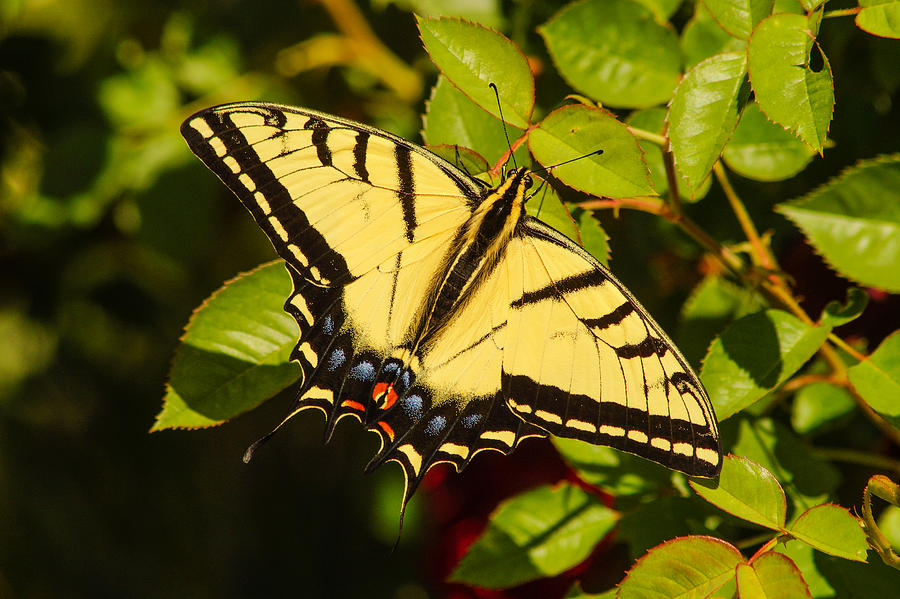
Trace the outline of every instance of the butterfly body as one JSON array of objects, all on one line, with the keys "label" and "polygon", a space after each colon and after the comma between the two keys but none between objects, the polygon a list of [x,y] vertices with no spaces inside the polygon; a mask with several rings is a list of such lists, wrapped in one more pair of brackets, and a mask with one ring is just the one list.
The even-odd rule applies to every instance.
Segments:
[{"label": "butterfly body", "polygon": [[489,188],[419,146],[365,125],[304,109],[257,103],[238,103],[204,110],[186,120],[181,130],[191,148],[243,201],[285,262],[295,287],[284,307],[298,322],[301,336],[292,356],[304,368],[301,394],[288,415],[314,407],[326,413],[327,435],[341,418],[352,415],[381,437],[381,448],[368,467],[392,460],[401,463],[407,480],[406,501],[431,465],[449,461],[460,471],[478,452],[489,449],[509,453],[523,438],[551,433],[617,447],[691,474],[715,477],[722,463],[715,419],[708,397],[687,362],[643,308],[604,266],[568,238],[523,211],[531,178],[526,168],[511,170],[497,188]]}]

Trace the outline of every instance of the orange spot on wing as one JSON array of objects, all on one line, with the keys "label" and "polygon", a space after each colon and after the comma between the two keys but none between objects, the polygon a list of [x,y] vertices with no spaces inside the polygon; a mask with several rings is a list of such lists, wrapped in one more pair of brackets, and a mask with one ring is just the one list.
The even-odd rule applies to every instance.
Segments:
[{"label": "orange spot on wing", "polygon": [[343,407],[349,407],[349,408],[364,412],[366,408],[360,403],[355,401],[349,400],[344,400],[341,405]]},{"label": "orange spot on wing", "polygon": [[385,433],[389,438],[392,442],[394,440],[395,434],[391,426],[386,423],[387,422],[382,421],[378,421],[377,424]]},{"label": "orange spot on wing", "polygon": [[393,406],[398,397],[391,383],[379,383],[374,386],[372,398],[377,404],[384,396],[384,405],[380,407],[385,410],[386,410]]}]

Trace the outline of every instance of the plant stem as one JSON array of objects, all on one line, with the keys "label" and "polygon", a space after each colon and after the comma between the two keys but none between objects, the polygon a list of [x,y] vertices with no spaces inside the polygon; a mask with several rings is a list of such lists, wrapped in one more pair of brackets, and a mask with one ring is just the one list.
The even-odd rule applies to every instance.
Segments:
[{"label": "plant stem", "polygon": [[627,128],[630,133],[637,138],[646,140],[661,146],[667,145],[667,138],[662,135],[657,134],[641,129],[628,126]]},{"label": "plant stem", "polygon": [[839,9],[829,11],[825,11],[822,16],[825,18],[833,18],[847,16],[852,16],[857,14],[861,11],[861,7],[853,7],[855,8]]},{"label": "plant stem", "polygon": [[811,447],[810,452],[817,457],[827,460],[851,463],[870,467],[875,469],[884,470],[889,470],[900,474],[900,461],[885,457],[848,449],[836,448],[829,448]]},{"label": "plant stem", "polygon": [[320,0],[320,3],[328,12],[336,26],[346,37],[353,49],[354,61],[376,76],[404,100],[413,101],[418,100],[422,91],[423,84],[421,75],[397,57],[391,50],[386,47],[374,33],[359,9],[352,0]]},{"label": "plant stem", "polygon": [[768,248],[761,238],[744,204],[736,193],[729,180],[726,171],[719,160],[713,165],[713,171],[739,223],[753,250],[751,257],[755,263],[769,270],[775,270],[775,260]]},{"label": "plant stem", "polygon": [[772,531],[761,533],[755,536],[744,539],[733,544],[738,548],[742,550],[745,549],[769,542],[772,538]]},{"label": "plant stem", "polygon": [[[666,142],[662,148],[662,155],[668,184],[667,205],[670,209],[674,217],[678,218],[682,217],[683,213],[679,192],[679,182],[674,160],[674,156],[671,151],[670,145],[670,141],[666,135]],[[668,126],[667,124],[664,135],[667,134]]]}]

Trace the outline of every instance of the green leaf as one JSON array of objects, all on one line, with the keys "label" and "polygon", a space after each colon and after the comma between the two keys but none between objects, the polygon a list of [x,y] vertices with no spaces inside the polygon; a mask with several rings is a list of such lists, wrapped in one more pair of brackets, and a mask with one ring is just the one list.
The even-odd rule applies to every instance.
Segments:
[{"label": "green leaf", "polygon": [[841,421],[847,416],[855,411],[856,404],[852,396],[845,388],[827,383],[812,383],[803,387],[797,392],[791,405],[791,424],[794,430],[801,434],[815,434],[829,429],[831,424]]},{"label": "green leaf", "polygon": [[900,550],[900,507],[891,505],[887,505],[878,518],[877,525],[887,539],[895,550]]},{"label": "green leaf", "polygon": [[784,425],[770,418],[750,418],[741,416],[737,420],[737,431],[732,435],[728,422],[722,429],[723,438],[733,453],[743,456],[772,473],[779,481],[795,508],[802,511],[827,499],[838,486],[840,474],[831,464],[815,456],[797,436]]},{"label": "green leaf", "polygon": [[862,314],[868,303],[868,294],[860,288],[852,287],[847,290],[847,302],[843,305],[836,301],[829,302],[825,307],[820,318],[820,323],[833,328],[841,326],[854,320]]},{"label": "green leaf", "polygon": [[736,321],[712,343],[701,370],[701,378],[713,402],[720,421],[751,405],[785,381],[812,357],[825,341],[831,329],[826,326],[809,326],[786,312],[772,309],[746,316]]},{"label": "green leaf", "polygon": [[676,11],[684,0],[635,0],[646,7],[653,12],[658,22],[663,23],[669,19]]},{"label": "green leaf", "polygon": [[620,585],[618,599],[670,599],[674,597],[686,599],[708,597],[734,576],[734,570],[737,565],[744,562],[743,556],[733,545],[716,538],[704,536],[692,536],[674,539],[651,550],[634,565]]},{"label": "green leaf", "polygon": [[299,337],[296,322],[282,308],[291,291],[291,283],[282,261],[264,265],[227,283],[204,302],[193,315],[174,357],[163,408],[152,429],[205,427],[215,425],[253,408],[293,383],[302,375],[299,365],[290,361],[290,354]]},{"label": "green leaf", "polygon": [[[526,202],[526,212],[530,215],[541,220],[580,245],[580,237],[578,228],[572,216],[555,191],[549,184],[544,184],[540,191]],[[535,184],[540,186],[540,181],[536,179]]]},{"label": "green leaf", "polygon": [[604,265],[608,265],[609,255],[608,238],[601,225],[593,215],[589,212],[577,207],[570,212],[569,207],[562,202],[558,195],[549,184],[545,184],[526,204],[526,210],[528,214],[541,220],[554,228],[588,251]]},{"label": "green leaf", "polygon": [[538,29],[559,72],[573,88],[605,104],[620,107],[644,108],[663,103],[668,100],[680,76],[680,55],[676,36],[673,29],[657,23],[652,12],[645,7],[631,0],[586,0],[569,4]]},{"label": "green leaf", "polygon": [[680,42],[685,59],[685,67],[689,69],[705,59],[718,54],[739,51],[745,51],[746,41],[730,35],[716,23],[703,3],[699,2],[695,6],[695,13],[683,30]]},{"label": "green leaf", "polygon": [[900,220],[900,153],[861,162],[800,200],[778,205],[776,209],[794,222],[828,263],[843,276],[867,286],[873,286],[887,291],[900,292]]},{"label": "green leaf", "polygon": [[744,85],[746,70],[746,57],[742,52],[716,55],[698,64],[687,73],[676,89],[667,114],[670,144],[678,170],[683,174],[688,183],[689,196],[707,178],[736,125],[742,104],[741,90]]},{"label": "green leaf", "polygon": [[474,177],[481,178],[481,176],[487,177],[487,172],[490,168],[490,165],[485,158],[475,151],[463,146],[453,145],[430,145],[426,148],[436,155],[446,160]]},{"label": "green leaf", "polygon": [[773,552],[768,552],[761,555],[749,564],[739,564],[736,570],[737,588],[740,599],[798,599],[812,596],[797,566],[785,555]]},{"label": "green leaf", "polygon": [[[443,76],[439,76],[430,99],[426,103],[426,111],[422,136],[428,145],[458,145],[470,148],[492,163],[500,159],[508,149],[502,122],[475,104],[454,86]],[[515,139],[523,134],[523,130],[507,125],[510,138]],[[517,156],[526,157],[520,151]]]},{"label": "green leaf", "polygon": [[704,0],[704,3],[716,21],[732,36],[747,40],[757,24],[772,13],[774,0]]},{"label": "green leaf", "polygon": [[495,94],[488,84],[493,83],[497,86],[504,121],[519,128],[528,128],[534,104],[534,81],[527,61],[519,48],[507,38],[496,32],[476,24],[454,19],[417,19],[423,43],[433,62],[448,79],[476,104],[494,116],[500,117]]},{"label": "green leaf", "polygon": [[[654,546],[679,536],[685,536],[697,530],[709,530],[705,523],[712,513],[719,516],[715,508],[695,497],[682,497],[671,495],[654,497],[649,501],[642,501],[630,509],[623,508],[623,515],[617,528],[616,540],[628,544],[631,556],[641,556]],[[623,502],[617,499],[617,504]]]},{"label": "green leaf", "polygon": [[[536,159],[546,167],[576,158],[580,159],[553,169],[554,176],[564,183],[578,190],[598,196],[623,197],[654,194],[650,185],[646,166],[641,159],[641,151],[634,137],[630,134],[625,126],[604,110],[584,105],[568,105],[551,112],[529,135],[529,148]],[[588,155],[599,150],[604,150],[602,155]]]},{"label": "green leaf", "polygon": [[712,340],[736,319],[765,308],[758,295],[750,290],[735,284],[719,276],[706,276],[694,289],[683,306],[681,317],[675,336],[678,346],[691,364],[700,363],[706,354]]},{"label": "green leaf", "polygon": [[670,474],[668,470],[648,460],[604,446],[590,444],[579,440],[553,437],[553,443],[564,459],[578,474],[581,479],[616,496],[624,496],[651,493],[669,485]]},{"label": "green leaf", "polygon": [[506,588],[539,578],[556,575],[583,561],[598,542],[612,530],[618,518],[616,512],[604,506],[599,500],[577,487],[566,483],[555,487],[543,486],[520,495],[502,504],[492,516],[487,530],[470,548],[450,577],[451,581],[490,588]]},{"label": "green leaf", "polygon": [[577,207],[572,213],[578,224],[578,230],[580,237],[579,243],[593,256],[604,265],[608,266],[610,254],[610,249],[608,243],[608,237],[599,220],[589,211]]},{"label": "green leaf", "polygon": [[691,479],[689,483],[696,493],[717,507],[737,517],[767,528],[778,530],[784,528],[786,516],[786,501],[784,491],[775,478],[767,469],[745,458],[726,454],[718,481],[698,479]]},{"label": "green leaf", "polygon": [[[644,161],[649,170],[650,181],[653,188],[661,195],[668,193],[668,179],[666,174],[662,151],[659,145],[648,140],[638,138],[638,143],[644,153],[643,155]],[[635,129],[639,129],[662,136],[666,128],[665,118],[667,111],[663,108],[658,107],[634,111],[626,120],[626,124]],[[679,183],[679,195],[683,201],[698,201],[705,196],[711,186],[711,179],[707,178],[700,187],[694,191],[694,196],[690,197],[689,185],[683,174],[676,169],[676,173]]]},{"label": "green leaf", "polygon": [[871,34],[888,38],[900,38],[900,0],[860,0],[859,4],[862,9],[856,16],[855,23],[861,29]]},{"label": "green leaf", "polygon": [[802,514],[790,527],[788,532],[794,537],[827,554],[855,561],[865,562],[868,547],[865,533],[858,519],[851,515],[847,509],[834,504],[823,504],[811,508]]},{"label": "green leaf", "polygon": [[852,385],[867,404],[896,427],[900,428],[900,359],[900,331],[895,331],[883,341],[879,347],[865,360],[849,368],[848,373]]},{"label": "green leaf", "polygon": [[[818,152],[822,153],[833,111],[834,99],[832,78],[830,64],[809,32],[810,26],[806,17],[792,14],[779,14],[766,18],[754,31],[748,43],[748,69],[756,100],[764,113],[772,120],[788,129]],[[815,72],[810,65],[810,53],[814,47],[819,54],[823,67]]]},{"label": "green leaf", "polygon": [[749,103],[744,109],[733,135],[724,150],[723,157],[728,167],[741,176],[760,181],[776,181],[790,178],[802,171],[811,160],[815,152],[779,125],[768,120],[756,103]]},{"label": "green leaf", "polygon": [[597,594],[585,592],[580,586],[580,583],[576,582],[569,590],[563,599],[616,599],[618,591],[618,589],[614,587],[604,592]]},{"label": "green leaf", "polygon": [[398,7],[422,17],[457,17],[476,22],[488,27],[499,28],[503,25],[504,20],[499,0],[480,0],[474,3],[470,0],[372,0],[371,5],[375,12],[382,12],[392,5]]}]

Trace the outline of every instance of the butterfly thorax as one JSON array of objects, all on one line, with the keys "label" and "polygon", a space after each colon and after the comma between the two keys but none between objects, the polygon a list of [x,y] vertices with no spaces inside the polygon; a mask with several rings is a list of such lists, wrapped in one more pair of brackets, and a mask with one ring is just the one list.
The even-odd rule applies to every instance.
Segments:
[{"label": "butterfly thorax", "polygon": [[516,233],[519,223],[525,214],[524,208],[527,190],[532,184],[528,169],[520,168],[509,172],[502,183],[495,188],[487,190],[481,202],[475,209],[448,249],[444,263],[443,276],[435,281],[429,295],[432,301],[427,303],[428,309],[416,335],[420,345],[436,335],[453,320],[453,316],[467,301],[478,287],[493,271],[502,258],[509,241]]}]

